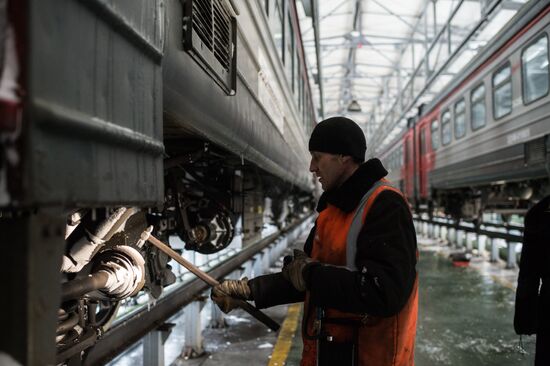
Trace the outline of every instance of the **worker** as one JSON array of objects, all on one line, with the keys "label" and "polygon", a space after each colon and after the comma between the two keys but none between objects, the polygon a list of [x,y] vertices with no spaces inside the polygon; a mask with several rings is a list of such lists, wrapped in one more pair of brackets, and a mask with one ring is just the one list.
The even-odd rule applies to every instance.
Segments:
[{"label": "worker", "polygon": [[550,307],[550,226],[550,195],[542,199],[527,212],[525,219],[523,244],[521,253],[515,306],[514,327],[517,334],[522,335],[529,335],[536,334],[535,366],[550,365],[550,315],[549,311]]},{"label": "worker", "polygon": [[259,309],[281,304],[304,301],[304,312],[302,328],[303,348],[301,366],[335,365],[406,366],[414,364],[414,344],[416,332],[418,296],[417,291],[418,283],[416,270],[417,248],[415,231],[409,206],[401,193],[383,178],[388,174],[379,159],[374,158],[365,162],[366,142],[361,128],[352,120],[342,117],[333,117],[318,123],[312,132],[309,142],[311,157],[310,171],[317,177],[323,190],[317,208],[319,214],[302,250],[295,250],[293,258],[285,264],[281,272],[257,277],[250,280],[226,280],[212,290],[212,298],[225,313],[236,307],[233,298],[253,300]]}]

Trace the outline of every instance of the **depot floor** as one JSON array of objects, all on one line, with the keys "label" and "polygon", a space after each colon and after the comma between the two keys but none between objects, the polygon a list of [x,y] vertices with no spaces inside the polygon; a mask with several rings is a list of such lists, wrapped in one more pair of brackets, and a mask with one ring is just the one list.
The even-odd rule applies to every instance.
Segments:
[{"label": "depot floor", "polygon": [[[513,328],[514,299],[515,295],[514,284],[517,271],[504,270],[502,264],[488,264],[483,261],[474,259],[469,267],[463,268],[453,267],[448,257],[448,248],[428,239],[418,239],[421,252],[418,268],[420,278],[419,313],[415,359],[417,366],[445,365],[490,366],[511,366],[530,365],[534,364],[534,337],[523,337],[520,347],[520,337],[515,334]],[[179,357],[173,362],[172,366],[207,366],[252,365],[287,366],[298,365],[301,353],[300,318],[288,329],[288,322],[282,323],[287,317],[289,306],[279,306],[265,311],[286,329],[286,340],[282,331],[276,334],[241,311],[234,311],[227,318],[228,327],[220,329],[207,328],[203,333],[205,354],[196,360]],[[134,361],[133,366],[139,364]]]}]

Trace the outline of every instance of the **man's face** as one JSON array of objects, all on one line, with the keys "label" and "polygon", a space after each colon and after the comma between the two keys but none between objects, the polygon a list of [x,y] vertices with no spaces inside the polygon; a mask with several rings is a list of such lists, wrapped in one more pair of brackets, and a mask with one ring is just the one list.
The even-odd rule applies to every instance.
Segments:
[{"label": "man's face", "polygon": [[328,153],[312,151],[310,156],[312,156],[309,170],[314,173],[317,178],[318,178],[323,190],[328,191],[338,187],[344,182],[347,177],[341,155],[336,155]]}]

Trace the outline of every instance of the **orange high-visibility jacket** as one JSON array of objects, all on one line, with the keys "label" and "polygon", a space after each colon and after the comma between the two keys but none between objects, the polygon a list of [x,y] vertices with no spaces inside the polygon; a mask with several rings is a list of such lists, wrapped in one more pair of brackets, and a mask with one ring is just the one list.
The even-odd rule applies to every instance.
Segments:
[{"label": "orange high-visibility jacket", "polygon": [[[345,313],[334,309],[325,309],[325,319],[343,318],[347,324],[350,320],[354,325],[329,323],[323,324],[323,331],[332,337],[332,342],[356,342],[358,359],[357,366],[414,366],[414,348],[417,318],[418,298],[418,279],[417,277],[405,306],[395,315],[384,318],[358,314]],[[358,208],[355,212],[347,213],[330,204],[319,215],[316,225],[316,236],[314,240],[311,257],[323,263],[351,268],[355,259],[355,249],[358,233],[368,216],[369,211],[380,192],[387,190],[392,190],[402,195],[398,190],[390,186],[384,179],[376,183],[365,195]],[[317,341],[304,338],[304,345],[301,366],[316,366]],[[310,335],[314,333],[313,326],[315,315],[307,317],[307,330]],[[309,294],[306,294],[306,300],[304,308],[308,309]]]}]

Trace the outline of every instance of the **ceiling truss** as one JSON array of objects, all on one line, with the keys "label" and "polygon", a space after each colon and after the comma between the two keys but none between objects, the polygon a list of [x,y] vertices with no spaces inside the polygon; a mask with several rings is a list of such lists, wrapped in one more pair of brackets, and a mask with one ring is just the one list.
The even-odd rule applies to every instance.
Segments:
[{"label": "ceiling truss", "polygon": [[[528,0],[397,0],[390,2],[379,0],[300,0],[312,1],[314,12],[311,25],[302,32],[304,45],[313,73],[319,104],[319,117],[324,118],[336,115],[347,115],[361,124],[366,134],[368,146],[376,146],[369,151],[374,156],[395,138],[406,125],[406,118],[415,114],[420,103],[429,101],[460,69],[459,64],[464,55],[471,57],[489,41],[483,38],[483,31],[500,12],[507,12],[508,19]],[[350,113],[349,107],[356,100],[361,107],[361,112]]]}]

